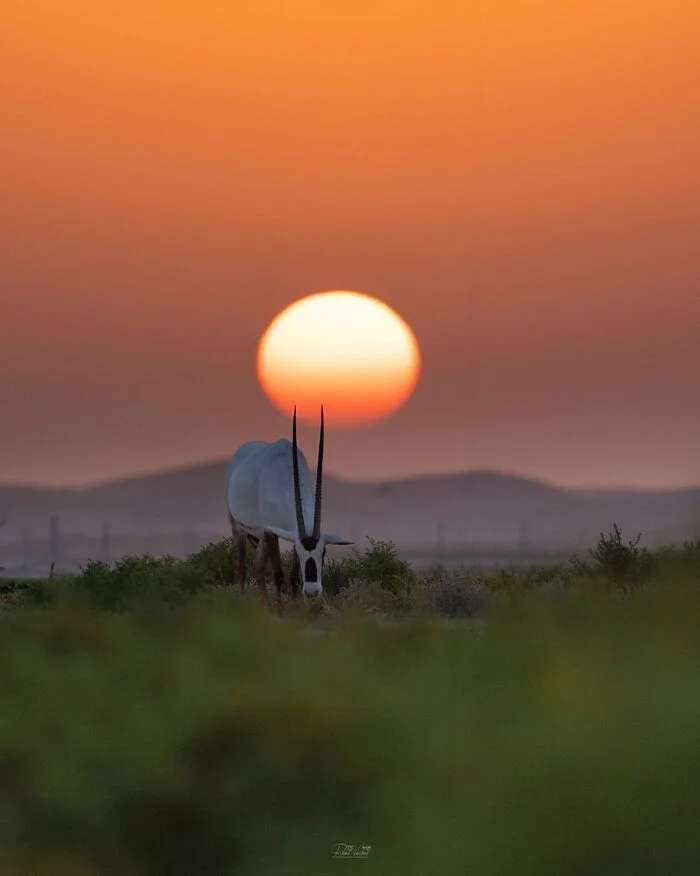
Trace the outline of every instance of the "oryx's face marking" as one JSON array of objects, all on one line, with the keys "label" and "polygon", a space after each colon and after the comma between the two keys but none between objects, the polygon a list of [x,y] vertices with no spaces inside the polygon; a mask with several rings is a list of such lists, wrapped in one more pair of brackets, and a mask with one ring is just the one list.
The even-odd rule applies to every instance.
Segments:
[{"label": "oryx's face marking", "polygon": [[318,572],[316,560],[311,557],[306,560],[304,572],[304,581],[310,583],[318,583]]},{"label": "oryx's face marking", "polygon": [[295,549],[299,559],[301,576],[302,590],[304,596],[311,597],[319,596],[323,593],[322,580],[322,574],[326,548],[323,538],[306,537],[299,541],[295,542]]}]

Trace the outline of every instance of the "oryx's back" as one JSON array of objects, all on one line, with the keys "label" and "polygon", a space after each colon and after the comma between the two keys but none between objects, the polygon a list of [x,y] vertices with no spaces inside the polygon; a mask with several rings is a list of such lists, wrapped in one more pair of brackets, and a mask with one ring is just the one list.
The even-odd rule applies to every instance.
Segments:
[{"label": "oryx's back", "polygon": [[[233,456],[227,470],[227,498],[230,515],[241,525],[253,534],[260,535],[264,526],[270,526],[291,530],[296,530],[293,480],[292,443],[285,438],[273,442],[251,441],[242,445]],[[307,462],[303,454],[299,452],[300,483],[305,519],[311,527],[313,518],[313,487]]]}]

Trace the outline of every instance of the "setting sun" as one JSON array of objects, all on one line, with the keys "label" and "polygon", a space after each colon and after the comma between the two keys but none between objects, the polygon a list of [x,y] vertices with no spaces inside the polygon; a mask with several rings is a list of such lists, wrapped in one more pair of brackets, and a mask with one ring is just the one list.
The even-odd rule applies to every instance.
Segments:
[{"label": "setting sun", "polygon": [[366,425],[390,414],[402,406],[414,390],[419,376],[421,360],[419,347],[413,331],[399,315],[382,301],[364,294],[348,291],[333,291],[314,294],[297,301],[278,314],[263,334],[258,347],[257,374],[264,391],[275,406],[287,415],[296,404],[300,419],[316,424],[322,403],[328,424],[347,427]]}]

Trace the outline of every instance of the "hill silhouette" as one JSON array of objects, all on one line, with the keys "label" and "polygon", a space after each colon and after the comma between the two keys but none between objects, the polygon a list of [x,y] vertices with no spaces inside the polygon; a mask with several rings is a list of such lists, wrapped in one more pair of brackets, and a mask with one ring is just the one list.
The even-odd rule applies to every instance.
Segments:
[{"label": "hill silhouette", "polygon": [[[457,547],[558,550],[583,548],[593,545],[601,532],[618,523],[631,538],[642,531],[644,543],[652,545],[700,536],[700,488],[649,491],[619,489],[577,490],[503,472],[482,470],[440,475],[421,475],[378,482],[349,481],[326,474],[324,490],[324,528],[366,544],[365,536],[395,541],[399,546],[432,552]],[[109,527],[110,556],[148,551],[181,554],[228,533],[224,489],[225,460],[103,482],[86,488],[54,489],[31,485],[0,485],[0,513],[9,519],[0,532],[3,565],[7,567],[48,563],[47,544],[50,517],[58,517],[61,536],[61,554],[70,566],[108,550],[105,546],[105,527]]]}]

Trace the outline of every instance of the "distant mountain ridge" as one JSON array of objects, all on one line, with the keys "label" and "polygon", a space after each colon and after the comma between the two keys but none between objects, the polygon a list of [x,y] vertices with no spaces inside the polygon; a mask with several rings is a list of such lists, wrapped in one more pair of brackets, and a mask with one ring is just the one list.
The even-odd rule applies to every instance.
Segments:
[{"label": "distant mountain ridge", "polygon": [[[574,544],[591,542],[601,530],[617,522],[635,535],[638,530],[661,541],[693,536],[700,522],[700,486],[669,490],[585,490],[563,487],[532,478],[487,469],[436,475],[426,474],[375,482],[350,481],[326,474],[324,494],[324,527],[360,539],[367,533],[401,543],[472,542]],[[187,528],[225,534],[227,530],[224,491],[225,460],[107,481],[83,488],[49,488],[31,485],[0,485],[0,514],[9,517],[2,537],[16,537],[28,526],[42,525],[48,516],[59,515],[63,531],[93,531],[106,521],[121,531],[175,532]]]},{"label": "distant mountain ridge", "polygon": [[[135,512],[174,512],[178,500],[186,506],[201,505],[222,507],[224,492],[224,478],[227,461],[180,467],[139,475],[107,480],[86,487],[48,487],[25,484],[0,484],[0,507],[12,507],[17,511],[75,509]],[[510,501],[515,497],[579,496],[578,491],[561,487],[536,479],[489,470],[476,470],[456,473],[415,475],[378,481],[359,481],[345,479],[326,473],[324,479],[324,495],[330,502],[349,501],[354,505],[359,501],[381,502],[385,498],[424,501],[434,499],[441,501],[467,493],[473,496]]]}]

